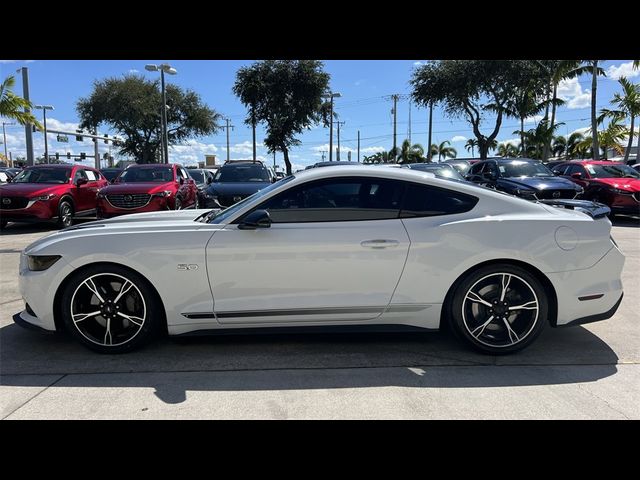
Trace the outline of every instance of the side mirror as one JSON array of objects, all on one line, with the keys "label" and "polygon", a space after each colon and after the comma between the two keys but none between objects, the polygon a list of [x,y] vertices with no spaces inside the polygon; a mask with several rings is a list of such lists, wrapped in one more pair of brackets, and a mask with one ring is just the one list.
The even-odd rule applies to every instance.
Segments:
[{"label": "side mirror", "polygon": [[85,178],[78,178],[75,183],[77,187],[79,187],[83,185],[88,183],[88,180]]},{"label": "side mirror", "polygon": [[571,173],[571,177],[575,179],[581,179],[582,177],[582,173],[580,172],[576,172],[572,174]]},{"label": "side mirror", "polygon": [[260,228],[269,228],[272,222],[268,211],[264,210],[256,210],[245,217],[242,222],[238,225],[238,229],[245,230],[254,230]]}]

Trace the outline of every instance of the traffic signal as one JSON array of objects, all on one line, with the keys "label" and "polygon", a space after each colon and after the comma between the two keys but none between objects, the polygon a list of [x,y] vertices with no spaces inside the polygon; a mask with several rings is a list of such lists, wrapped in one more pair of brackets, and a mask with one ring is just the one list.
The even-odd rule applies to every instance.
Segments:
[{"label": "traffic signal", "polygon": [[80,158],[81,160],[85,160],[86,158],[86,154],[83,152],[80,153]]},{"label": "traffic signal", "polygon": [[[83,141],[83,139],[82,135],[76,135],[76,141]],[[82,133],[82,130],[76,130],[77,133]]]},{"label": "traffic signal", "polygon": [[109,157],[108,153],[105,152],[103,155],[103,159],[107,160]]},{"label": "traffic signal", "polygon": [[69,152],[67,152],[67,159],[70,159],[71,157],[71,153]]},{"label": "traffic signal", "polygon": [[108,144],[108,139],[106,137],[108,137],[108,134],[103,135],[105,136],[105,138],[104,143],[107,144]]},{"label": "traffic signal", "polygon": [[60,156],[58,152],[56,152],[55,155],[56,161],[57,159],[58,161]]}]

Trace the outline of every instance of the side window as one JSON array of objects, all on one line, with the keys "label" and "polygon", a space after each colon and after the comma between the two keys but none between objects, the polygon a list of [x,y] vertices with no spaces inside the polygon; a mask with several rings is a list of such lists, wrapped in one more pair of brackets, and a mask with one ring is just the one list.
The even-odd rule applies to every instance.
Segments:
[{"label": "side window", "polygon": [[478,198],[470,195],[446,189],[424,185],[414,184],[408,184],[400,216],[402,218],[433,216],[463,213],[472,210],[478,201]]},{"label": "side window", "polygon": [[77,179],[84,178],[88,180],[88,178],[84,170],[82,169],[77,169],[75,174],[74,177],[73,182],[75,183]]},{"label": "side window", "polygon": [[176,174],[179,181],[180,178],[184,178],[185,180],[188,178],[182,168],[178,167],[176,169]]},{"label": "side window", "polygon": [[485,165],[485,163],[477,163],[470,168],[469,173],[471,175],[479,175]]},{"label": "side window", "polygon": [[568,175],[569,176],[575,173],[583,173],[581,168],[577,165],[569,165],[567,169],[565,171],[564,175]]},{"label": "side window", "polygon": [[561,166],[554,167],[552,171],[556,174],[559,175],[563,175],[567,174],[565,173],[568,167],[567,165],[559,165]]},{"label": "side window", "polygon": [[403,182],[393,180],[362,177],[346,177],[319,180],[307,183],[291,189],[266,201],[256,208],[268,210],[273,223],[330,222],[392,219],[398,218],[404,187]]},{"label": "side window", "polygon": [[185,178],[185,180],[191,178],[189,174],[188,174],[186,170],[181,167],[179,167],[178,171],[180,172],[183,178]]},{"label": "side window", "polygon": [[89,182],[97,181],[98,180],[98,176],[94,171],[90,170],[85,170],[85,173]]},{"label": "side window", "polygon": [[484,172],[485,173],[490,174],[496,177],[500,177],[500,173],[498,167],[495,163],[491,162],[488,162],[485,167]]}]

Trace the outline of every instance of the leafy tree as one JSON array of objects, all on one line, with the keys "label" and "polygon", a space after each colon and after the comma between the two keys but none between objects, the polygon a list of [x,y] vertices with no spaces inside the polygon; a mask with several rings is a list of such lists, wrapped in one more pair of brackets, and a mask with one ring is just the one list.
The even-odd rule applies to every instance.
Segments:
[{"label": "leafy tree", "polygon": [[0,85],[0,116],[9,119],[14,120],[21,125],[34,124],[37,128],[42,129],[42,127],[33,114],[22,111],[22,109],[33,109],[32,103],[17,95],[12,90],[15,85],[15,78],[9,75]]},{"label": "leafy tree", "polygon": [[519,151],[519,147],[507,142],[501,142],[497,148],[497,152],[498,156],[505,158],[509,158],[516,157]]},{"label": "leafy tree", "polygon": [[[114,77],[95,81],[93,91],[88,97],[79,99],[76,108],[81,120],[80,128],[94,130],[101,124],[107,124],[125,138],[118,153],[130,155],[139,163],[154,163],[161,150],[161,111],[162,99],[158,80],[152,81],[136,75],[128,75],[122,78]],[[193,91],[183,89],[170,83],[166,86],[167,106],[167,128],[169,145],[179,144],[189,138],[212,134],[218,130],[217,123],[221,116],[203,103],[199,95]]]},{"label": "leafy tree", "polygon": [[[233,90],[243,103],[253,109],[256,121],[265,124],[267,135],[264,142],[270,152],[281,151],[284,157],[287,173],[291,175],[291,165],[288,152],[291,147],[301,143],[295,136],[313,125],[323,120],[322,95],[328,88],[330,78],[329,74],[323,71],[323,63],[315,60],[268,60],[256,62],[249,67],[243,67],[238,71]],[[251,95],[246,94],[247,90],[252,91]],[[254,100],[253,104],[246,100]],[[247,85],[247,79],[252,81]]]},{"label": "leafy tree", "polygon": [[472,158],[473,157],[475,157],[475,147],[477,147],[478,143],[477,139],[468,139],[466,143],[465,144],[465,148],[467,151],[471,151]]},{"label": "leafy tree", "polygon": [[566,159],[571,159],[580,157],[580,147],[581,143],[584,139],[584,135],[579,132],[573,132],[568,138],[566,144]]},{"label": "leafy tree", "polygon": [[413,144],[412,146],[408,139],[405,139],[401,145],[399,154],[397,158],[397,163],[419,163],[424,161],[424,147],[420,144]]},{"label": "leafy tree", "polygon": [[554,136],[551,151],[554,157],[558,157],[566,153],[567,149],[567,139],[563,136]]},{"label": "leafy tree", "polygon": [[[530,80],[522,67],[522,61],[496,60],[443,60],[429,62],[415,69],[410,82],[413,88],[412,97],[416,103],[426,106],[435,101],[441,105],[448,116],[465,118],[470,122],[477,141],[481,159],[486,158],[492,142],[497,137],[502,123],[505,106],[514,89],[527,84]],[[495,112],[496,116],[490,133],[486,135],[480,131],[480,125],[487,111]]]}]

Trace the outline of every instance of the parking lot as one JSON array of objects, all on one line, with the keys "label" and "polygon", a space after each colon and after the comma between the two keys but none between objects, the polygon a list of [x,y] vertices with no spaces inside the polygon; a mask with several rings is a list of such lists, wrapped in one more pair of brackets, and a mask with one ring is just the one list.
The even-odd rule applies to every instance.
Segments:
[{"label": "parking lot", "polygon": [[640,419],[640,220],[629,217],[616,220],[612,235],[627,257],[623,275],[625,297],[616,315],[610,320],[568,329],[546,329],[539,340],[521,354],[499,357],[475,354],[445,333],[403,334],[339,334],[200,337],[176,342],[165,338],[135,353],[116,356],[101,355],[90,352],[64,335],[44,335],[22,329],[10,317],[24,307],[16,286],[19,252],[28,244],[54,230],[48,226],[11,225],[0,238],[0,417],[4,419],[231,419],[239,418],[408,419]]}]

